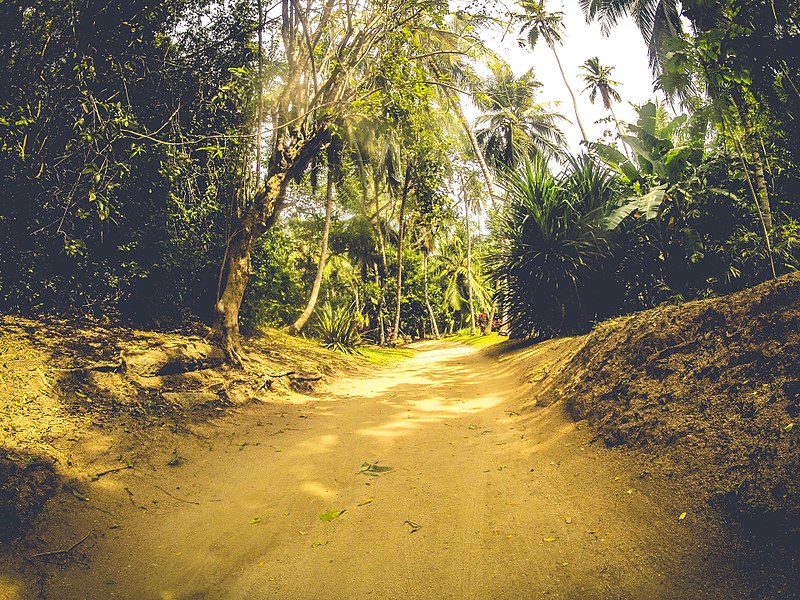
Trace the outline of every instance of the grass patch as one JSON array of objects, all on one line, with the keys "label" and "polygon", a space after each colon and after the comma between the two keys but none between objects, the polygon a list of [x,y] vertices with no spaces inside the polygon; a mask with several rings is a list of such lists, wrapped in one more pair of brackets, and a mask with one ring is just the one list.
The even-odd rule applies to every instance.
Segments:
[{"label": "grass patch", "polygon": [[486,335],[479,334],[472,336],[467,328],[460,331],[448,339],[458,341],[480,349],[496,345],[508,340],[508,336],[500,336],[496,331]]},{"label": "grass patch", "polygon": [[392,364],[401,359],[411,358],[415,354],[414,350],[405,348],[386,348],[374,346],[361,346],[358,349],[363,359],[368,363],[381,366]]}]

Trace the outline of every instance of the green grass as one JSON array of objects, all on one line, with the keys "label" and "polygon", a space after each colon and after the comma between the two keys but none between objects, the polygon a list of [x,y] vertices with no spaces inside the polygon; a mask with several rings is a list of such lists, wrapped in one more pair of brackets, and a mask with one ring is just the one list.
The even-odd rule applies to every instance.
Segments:
[{"label": "green grass", "polygon": [[368,363],[382,366],[394,363],[401,359],[409,358],[414,355],[414,351],[406,348],[387,348],[372,346],[360,346],[358,349],[363,359]]},{"label": "green grass", "polygon": [[506,341],[508,338],[504,336],[500,336],[497,332],[493,332],[487,335],[478,334],[474,336],[470,335],[469,329],[464,329],[447,339],[455,340],[475,347],[480,349],[489,347]]}]

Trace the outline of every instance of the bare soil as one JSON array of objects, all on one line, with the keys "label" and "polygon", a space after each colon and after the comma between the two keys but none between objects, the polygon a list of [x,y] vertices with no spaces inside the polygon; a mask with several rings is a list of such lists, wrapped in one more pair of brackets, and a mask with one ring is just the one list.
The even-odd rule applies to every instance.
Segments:
[{"label": "bare soil", "polygon": [[79,494],[86,483],[136,466],[140,459],[149,456],[152,443],[187,433],[188,427],[250,403],[268,402],[299,389],[306,390],[316,381],[332,373],[350,369],[359,362],[321,348],[318,344],[272,331],[248,339],[249,362],[247,371],[229,369],[223,365],[221,353],[205,342],[203,329],[168,332],[141,331],[123,327],[104,326],[95,322],[75,323],[60,320],[42,321],[0,315],[0,516],[0,543],[24,533],[56,490]]},{"label": "bare soil", "polygon": [[[605,323],[584,339],[584,346],[553,380],[549,401],[562,398],[574,419],[587,419],[605,444],[639,449],[648,455],[652,470],[670,475],[677,484],[695,489],[702,497],[735,514],[750,527],[797,550],[800,545],[800,274],[796,273],[729,296],[661,308]],[[793,568],[800,571],[800,562],[794,560]]]},{"label": "bare soil", "polygon": [[137,599],[247,598],[476,598],[481,599],[578,598],[792,598],[798,577],[753,551],[732,525],[680,483],[649,476],[636,456],[592,442],[594,435],[585,422],[574,423],[561,402],[546,406],[554,377],[584,342],[567,338],[493,356],[453,342],[423,343],[414,358],[328,383],[311,396],[297,393],[237,405],[211,420],[184,421],[171,429],[167,418],[140,447],[121,448],[113,431],[102,431],[71,450],[72,456],[121,457],[101,466],[123,465],[128,452],[136,452],[134,465],[96,478],[78,477],[71,492],[54,495],[28,535],[6,545],[0,561],[0,599],[126,598]]}]

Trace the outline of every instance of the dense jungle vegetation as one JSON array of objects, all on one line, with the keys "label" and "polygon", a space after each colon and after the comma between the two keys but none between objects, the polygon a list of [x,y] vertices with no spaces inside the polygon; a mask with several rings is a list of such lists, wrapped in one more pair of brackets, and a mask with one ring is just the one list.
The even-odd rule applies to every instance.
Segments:
[{"label": "dense jungle vegetation", "polygon": [[[585,90],[570,90],[576,112],[540,102],[535,63],[521,76],[486,41],[505,31],[525,45],[547,45],[557,57],[564,33],[562,14],[541,0],[456,6],[437,0],[360,1],[134,0],[127,2],[8,0],[0,3],[0,312],[30,315],[86,315],[165,328],[197,319],[208,323],[233,362],[240,360],[239,331],[269,325],[316,335],[344,350],[364,339],[383,344],[467,328],[474,333],[504,324],[514,336],[547,336],[584,331],[601,319],[658,305],[735,291],[800,267],[800,44],[800,5],[789,0],[579,1],[586,17],[612,35],[619,20],[632,16],[646,44],[658,95],[638,108],[635,123],[618,121],[613,108],[624,102],[612,70],[587,50],[581,74]],[[580,103],[601,102],[609,113],[604,138],[588,140],[580,118]],[[568,148],[562,128],[568,117],[582,126],[581,148]]]}]

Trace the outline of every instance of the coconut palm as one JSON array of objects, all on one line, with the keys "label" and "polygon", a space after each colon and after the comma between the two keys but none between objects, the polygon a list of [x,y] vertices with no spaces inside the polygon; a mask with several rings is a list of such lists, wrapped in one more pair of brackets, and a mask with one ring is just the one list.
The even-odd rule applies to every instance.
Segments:
[{"label": "coconut palm", "polygon": [[556,48],[562,41],[564,25],[563,24],[563,12],[550,12],[546,10],[544,0],[522,0],[521,5],[525,11],[524,18],[526,22],[523,26],[522,33],[526,33],[529,46],[533,49],[539,38],[543,38],[555,57],[561,75],[572,101],[577,123],[584,141],[588,141],[588,136],[579,113],[576,96],[569,83]]},{"label": "coconut palm", "polygon": [[461,312],[469,301],[471,287],[473,301],[480,307],[489,307],[491,303],[491,294],[487,285],[479,261],[474,260],[468,261],[464,228],[458,223],[455,231],[443,232],[438,244],[438,252],[433,255],[431,267],[434,275],[442,287],[445,304],[456,312]]},{"label": "coconut palm", "polygon": [[473,154],[480,167],[485,187],[493,206],[495,201],[494,179],[479,145],[472,125],[464,113],[460,98],[460,93],[466,93],[473,97],[478,93],[481,80],[474,72],[474,63],[478,62],[488,66],[493,70],[508,69],[507,65],[488,48],[474,33],[475,26],[474,19],[465,19],[457,14],[451,16],[445,27],[424,29],[417,33],[415,40],[420,46],[430,50],[424,56],[429,71],[435,84],[434,89],[441,100],[443,107],[457,119],[459,127],[463,130]]},{"label": "coconut palm", "polygon": [[[602,101],[604,108],[609,111],[616,126],[619,137],[622,139],[623,133],[619,120],[617,118],[613,109],[613,103],[622,101],[621,94],[614,88],[620,83],[610,78],[613,67],[601,65],[598,57],[593,57],[586,60],[580,68],[583,72],[582,76],[586,85],[583,91],[589,93],[589,101],[594,104],[599,94]],[[626,155],[628,154],[623,141],[623,145]]]},{"label": "coconut palm", "polygon": [[640,31],[647,46],[651,66],[655,72],[658,72],[666,57],[666,49],[671,40],[680,37],[683,32],[680,16],[679,3],[675,0],[578,0],[587,20],[598,20],[606,34],[624,17],[630,15]]},{"label": "coconut palm", "polygon": [[536,154],[548,157],[562,154],[565,146],[565,140],[557,121],[565,119],[562,115],[535,101],[536,94],[541,85],[531,70],[517,78],[509,71],[499,71],[486,82],[484,90],[475,97],[476,104],[483,111],[476,121],[476,137],[481,145],[487,161],[496,170],[514,169],[521,157]]}]

